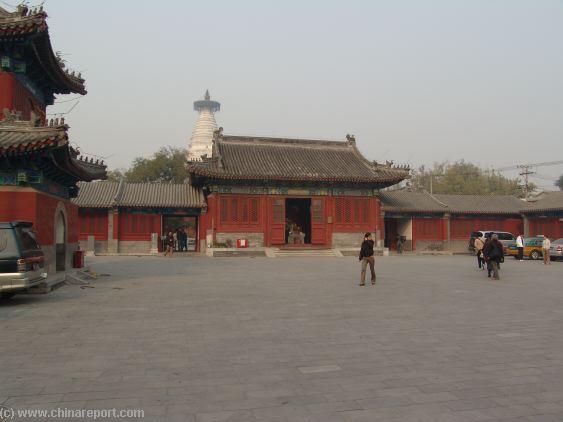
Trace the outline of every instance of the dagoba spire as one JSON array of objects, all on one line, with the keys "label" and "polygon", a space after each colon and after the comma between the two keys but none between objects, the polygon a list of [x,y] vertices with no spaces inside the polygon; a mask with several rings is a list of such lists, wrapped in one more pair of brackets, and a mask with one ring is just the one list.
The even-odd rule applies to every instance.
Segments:
[{"label": "dagoba spire", "polygon": [[203,100],[194,101],[194,110],[199,112],[198,120],[197,121],[189,143],[188,152],[188,160],[193,161],[200,161],[203,155],[211,156],[212,152],[212,147],[213,133],[218,127],[214,115],[215,112],[220,110],[220,103],[216,101],[212,101],[208,90],[206,90]]}]

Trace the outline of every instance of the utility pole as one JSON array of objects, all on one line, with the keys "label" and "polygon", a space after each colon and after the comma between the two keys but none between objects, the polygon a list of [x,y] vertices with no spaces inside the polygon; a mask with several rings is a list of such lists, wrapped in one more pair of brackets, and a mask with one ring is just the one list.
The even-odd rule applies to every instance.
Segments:
[{"label": "utility pole", "polygon": [[529,192],[529,175],[534,174],[536,173],[530,169],[533,167],[529,165],[518,165],[520,166],[516,166],[521,170],[519,174],[519,175],[524,177],[525,187],[525,198],[526,202],[528,200]]}]

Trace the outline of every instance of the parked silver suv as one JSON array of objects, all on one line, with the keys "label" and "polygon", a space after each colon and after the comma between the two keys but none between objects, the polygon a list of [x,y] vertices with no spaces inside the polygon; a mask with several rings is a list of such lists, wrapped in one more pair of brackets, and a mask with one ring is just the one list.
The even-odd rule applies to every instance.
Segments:
[{"label": "parked silver suv", "polygon": [[0,299],[8,299],[20,292],[22,292],[45,281],[47,275],[44,270],[44,255],[36,239],[35,233],[32,228],[32,223],[26,222],[9,222],[7,223],[0,223]]}]

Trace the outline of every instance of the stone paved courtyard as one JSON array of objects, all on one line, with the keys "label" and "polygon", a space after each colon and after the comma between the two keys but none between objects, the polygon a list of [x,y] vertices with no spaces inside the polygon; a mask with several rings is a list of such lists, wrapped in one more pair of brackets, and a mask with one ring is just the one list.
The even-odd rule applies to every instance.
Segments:
[{"label": "stone paved courtyard", "polygon": [[70,285],[44,296],[20,296],[0,305],[0,403],[15,408],[144,409],[147,421],[322,421],[563,421],[563,262],[544,267],[540,262],[505,262],[500,281],[492,282],[475,269],[472,256],[393,256],[377,259],[378,283],[375,287],[357,287],[358,263],[355,258],[221,258],[97,257],[87,261],[94,271],[112,274],[92,282],[93,289]]}]

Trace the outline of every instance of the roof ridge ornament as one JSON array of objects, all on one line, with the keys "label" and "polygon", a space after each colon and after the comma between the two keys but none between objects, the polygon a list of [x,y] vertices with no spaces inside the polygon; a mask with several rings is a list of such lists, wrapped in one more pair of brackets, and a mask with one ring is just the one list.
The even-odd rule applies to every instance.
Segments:
[{"label": "roof ridge ornament", "polygon": [[347,139],[348,143],[352,145],[353,144],[354,146],[356,142],[355,137],[354,135],[348,134],[346,136],[346,141]]},{"label": "roof ridge ornament", "polygon": [[21,113],[14,110],[11,111],[7,108],[3,108],[3,114],[4,120],[3,118],[3,123],[7,124],[8,123],[13,123],[16,121],[20,120]]}]

